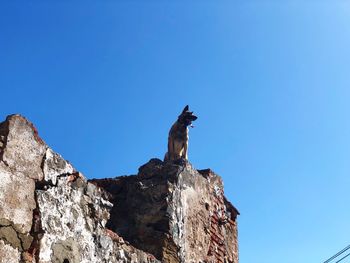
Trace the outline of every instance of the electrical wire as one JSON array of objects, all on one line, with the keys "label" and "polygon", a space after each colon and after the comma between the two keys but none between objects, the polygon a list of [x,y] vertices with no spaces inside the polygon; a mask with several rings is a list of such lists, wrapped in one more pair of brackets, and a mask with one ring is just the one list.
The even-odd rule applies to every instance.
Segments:
[{"label": "electrical wire", "polygon": [[322,263],[328,263],[337,257],[342,254],[349,249],[350,249],[350,245],[349,245],[343,249],[331,257]]},{"label": "electrical wire", "polygon": [[341,261],[347,257],[350,256],[350,253],[349,253],[343,257],[339,260],[334,263],[337,263]]}]

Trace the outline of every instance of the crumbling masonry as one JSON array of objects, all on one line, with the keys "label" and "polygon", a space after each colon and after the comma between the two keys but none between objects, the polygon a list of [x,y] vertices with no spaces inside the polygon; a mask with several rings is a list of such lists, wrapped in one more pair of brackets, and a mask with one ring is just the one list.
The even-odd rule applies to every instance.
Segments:
[{"label": "crumbling masonry", "polygon": [[0,126],[0,263],[99,263],[129,262],[148,263],[154,262],[177,263],[181,262],[196,263],[238,263],[237,220],[238,210],[224,197],[222,179],[210,170],[195,170],[189,162],[163,161],[154,158],[140,168],[138,174],[110,179],[100,179],[88,180],[69,163],[47,146],[39,136],[33,125],[20,115],[10,115]]}]

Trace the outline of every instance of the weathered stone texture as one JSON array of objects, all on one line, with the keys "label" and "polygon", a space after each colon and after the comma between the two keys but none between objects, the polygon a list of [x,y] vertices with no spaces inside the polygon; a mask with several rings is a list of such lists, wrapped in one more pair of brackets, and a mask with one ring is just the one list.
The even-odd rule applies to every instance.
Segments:
[{"label": "weathered stone texture", "polygon": [[47,147],[44,143],[38,136],[37,132],[33,125],[20,115],[12,115],[7,117],[6,121],[1,124],[0,129],[0,134],[4,137],[3,142],[4,141],[3,149],[1,153],[1,160],[15,173],[20,173],[29,178],[41,180],[43,176],[41,165],[42,159]]},{"label": "weathered stone texture", "polygon": [[130,245],[115,233],[105,227],[112,204],[106,199],[104,191],[89,182],[66,161],[58,154],[54,152],[40,139],[34,126],[23,117],[19,115],[11,115],[0,126],[0,263],[47,263],[51,262],[64,263],[113,263],[117,262],[132,263],[141,262],[145,263],[158,262],[153,256],[137,249]]},{"label": "weathered stone texture", "polygon": [[18,250],[18,249],[13,248],[12,246],[7,244],[2,240],[0,240],[0,262],[3,263],[18,263],[20,259],[20,254]]},{"label": "weathered stone texture", "polygon": [[0,126],[0,263],[149,263],[153,262],[176,263],[204,262],[211,263],[238,263],[237,225],[236,218],[238,211],[225,199],[221,178],[209,170],[196,171],[187,161],[173,161],[165,162],[155,159],[140,167],[138,175],[89,181],[60,155],[56,153],[42,141],[33,125],[20,115],[11,115]]},{"label": "weathered stone texture", "polygon": [[237,210],[224,197],[222,179],[209,170],[196,171],[188,162],[163,162],[157,159],[153,159],[140,168],[138,175],[111,179],[91,180],[96,184],[105,189],[111,196],[111,201],[114,205],[111,211],[111,217],[106,226],[113,230],[136,247],[155,255],[157,259],[167,263],[184,262],[227,262],[238,263],[237,227],[236,222]]},{"label": "weathered stone texture", "polygon": [[44,156],[43,161],[42,167],[45,181],[50,182],[54,185],[58,184],[57,183],[57,177],[59,176],[63,176],[74,173],[76,171],[75,170],[72,165],[63,159],[62,156],[57,153],[55,153],[52,149],[48,148],[47,149]]},{"label": "weathered stone texture", "polygon": [[32,213],[35,206],[34,192],[35,186],[34,179],[40,179],[43,175],[40,167],[45,146],[42,141],[38,139],[32,125],[24,118],[18,115],[12,115],[7,118],[6,121],[0,124],[0,136],[1,140],[0,157],[0,220],[8,220],[16,231],[22,234],[28,234],[32,225]]},{"label": "weathered stone texture", "polygon": [[41,213],[41,221],[42,229],[44,233],[40,241],[39,262],[44,263],[54,262],[62,263],[65,259],[72,263],[105,262],[151,262],[145,253],[137,253],[136,249],[129,248],[123,249],[118,243],[114,242],[110,233],[106,230],[105,225],[109,217],[109,210],[112,205],[102,196],[103,192],[93,184],[86,182],[85,178],[75,175],[75,177],[59,177],[57,181],[57,186],[44,190],[37,191],[39,209]]},{"label": "weathered stone texture", "polygon": [[33,210],[36,206],[34,196],[35,184],[33,180],[25,176],[19,172],[12,173],[10,169],[2,162],[0,162],[0,219],[5,219],[11,221],[13,226],[19,232],[24,234],[29,232],[31,228],[32,224],[32,214]]}]

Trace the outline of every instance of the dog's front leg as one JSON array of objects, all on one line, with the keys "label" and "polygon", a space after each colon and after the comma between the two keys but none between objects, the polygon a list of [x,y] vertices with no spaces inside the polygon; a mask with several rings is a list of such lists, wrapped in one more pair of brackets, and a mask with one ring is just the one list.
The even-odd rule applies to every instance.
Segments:
[{"label": "dog's front leg", "polygon": [[182,154],[182,158],[183,158],[187,160],[188,160],[188,142],[187,140],[184,144],[184,146]]},{"label": "dog's front leg", "polygon": [[183,149],[181,157],[187,160],[188,160],[188,143],[189,139],[188,134],[188,129],[186,132],[186,139],[184,140]]}]

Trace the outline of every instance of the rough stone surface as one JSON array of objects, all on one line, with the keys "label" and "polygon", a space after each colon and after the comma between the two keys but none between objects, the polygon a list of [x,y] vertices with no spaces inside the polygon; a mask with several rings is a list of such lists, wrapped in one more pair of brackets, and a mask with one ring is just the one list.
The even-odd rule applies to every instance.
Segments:
[{"label": "rough stone surface", "polygon": [[13,172],[2,162],[0,162],[0,217],[1,219],[10,221],[11,223],[19,232],[24,234],[29,232],[31,228],[32,224],[32,216],[33,210],[36,206],[34,196],[35,184],[34,180],[27,177],[20,172]]},{"label": "rough stone surface", "polygon": [[238,263],[237,223],[236,218],[238,211],[224,198],[222,179],[210,170],[197,171],[187,162],[163,162],[157,159],[153,159],[140,168],[138,175],[111,179],[91,180],[97,185],[105,189],[111,196],[111,201],[114,205],[111,211],[111,217],[106,226],[113,230],[134,246],[150,253],[163,262],[227,262]]},{"label": "rough stone surface", "polygon": [[41,140],[34,126],[21,115],[10,115],[0,126],[0,263],[106,263],[197,262],[227,262],[238,263],[237,225],[236,218],[238,211],[225,199],[221,178],[209,170],[196,171],[188,162],[171,161],[164,163],[156,158],[139,168],[139,175],[89,181],[60,155],[56,153]]},{"label": "rough stone surface", "polygon": [[59,176],[63,176],[74,173],[76,171],[75,170],[71,164],[64,160],[62,156],[57,153],[54,152],[51,148],[47,148],[46,152],[44,156],[42,168],[43,169],[44,177],[45,181],[50,182],[54,185],[58,184],[57,183],[57,177]]},{"label": "rough stone surface", "polygon": [[38,137],[38,133],[33,125],[23,117],[19,115],[10,115],[0,126],[0,133],[3,137],[3,147],[0,155],[2,160],[9,168],[9,169],[15,173],[20,173],[29,178],[41,180],[43,175],[41,167],[42,159],[47,147],[43,141]]},{"label": "rough stone surface", "polygon": [[41,168],[42,157],[46,146],[37,135],[33,125],[21,116],[17,115],[8,116],[6,121],[0,124],[0,179],[0,220],[6,220],[10,221],[12,226],[19,232],[23,234],[28,234],[32,225],[32,213],[35,206],[34,192],[35,186],[34,179],[41,179],[43,175]]},{"label": "rough stone surface", "polygon": [[41,140],[34,126],[21,115],[10,115],[0,126],[0,263],[47,263],[51,262],[64,263],[100,263],[111,263],[118,262],[131,263],[142,262],[146,263],[159,262],[150,254],[137,249],[125,241],[115,233],[105,227],[112,204],[106,198],[106,194],[103,190],[88,182],[83,175],[75,170],[72,165],[51,149]]},{"label": "rough stone surface", "polygon": [[18,250],[18,249],[13,248],[12,246],[7,244],[2,240],[0,240],[0,262],[3,263],[16,263],[20,262],[20,254]]},{"label": "rough stone surface", "polygon": [[43,190],[37,191],[38,199],[38,204],[41,215],[41,225],[44,233],[40,240],[39,262],[44,263],[55,262],[60,263],[66,260],[73,263],[102,262],[149,262],[147,253],[137,253],[136,249],[124,249],[118,245],[108,233],[105,227],[106,222],[109,218],[109,210],[112,205],[103,196],[104,193],[100,189],[88,182],[77,174],[72,177],[68,176],[64,177],[58,177],[56,186]]}]

